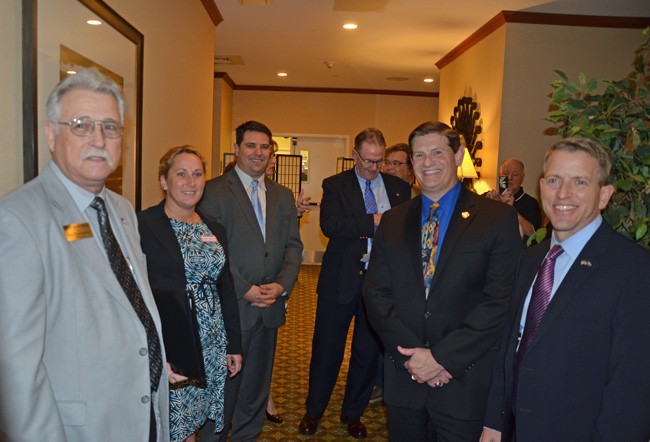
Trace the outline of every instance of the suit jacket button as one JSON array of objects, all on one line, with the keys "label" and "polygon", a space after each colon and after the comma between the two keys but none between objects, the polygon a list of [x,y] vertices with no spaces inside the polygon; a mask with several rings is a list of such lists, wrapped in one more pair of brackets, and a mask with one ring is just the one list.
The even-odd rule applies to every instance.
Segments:
[{"label": "suit jacket button", "polygon": [[430,342],[428,341],[426,341],[424,345],[425,348],[430,348],[431,346]]},{"label": "suit jacket button", "polygon": [[364,274],[363,270],[360,270],[359,273],[359,275],[363,275]]},{"label": "suit jacket button", "polygon": [[149,402],[150,401],[150,397],[147,395],[144,396],[142,396],[141,401],[141,402],[145,404]]},{"label": "suit jacket button", "polygon": [[147,348],[144,347],[140,349],[139,352],[140,355],[143,356],[147,355],[148,351]]},{"label": "suit jacket button", "polygon": [[425,319],[427,319],[431,317],[432,315],[431,313],[427,311],[424,315]]},{"label": "suit jacket button", "polygon": [[266,252],[264,256],[267,257],[268,257],[268,252]]}]

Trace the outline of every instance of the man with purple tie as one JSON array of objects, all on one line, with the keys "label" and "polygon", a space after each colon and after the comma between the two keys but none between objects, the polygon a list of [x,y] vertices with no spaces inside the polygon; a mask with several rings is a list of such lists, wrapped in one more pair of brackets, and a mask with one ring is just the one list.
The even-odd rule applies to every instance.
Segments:
[{"label": "man with purple tie", "polygon": [[519,262],[508,325],[502,339],[499,357],[494,367],[482,442],[511,441],[523,442],[560,441],[648,441],[650,433],[650,353],[646,350],[650,339],[650,271],[650,251],[615,233],[599,214],[607,205],[615,188],[607,182],[612,162],[603,147],[586,138],[573,138],[559,141],[547,152],[544,164],[544,175],[540,182],[542,205],[554,228],[551,239],[526,251]]}]

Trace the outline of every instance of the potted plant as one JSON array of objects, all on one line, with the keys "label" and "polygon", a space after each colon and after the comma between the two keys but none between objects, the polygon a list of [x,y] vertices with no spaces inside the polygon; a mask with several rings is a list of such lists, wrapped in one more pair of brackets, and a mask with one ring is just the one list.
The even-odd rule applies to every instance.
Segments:
[{"label": "potted plant", "polygon": [[[648,88],[650,81],[650,27],[643,31],[643,42],[636,51],[632,71],[627,77],[619,81],[588,79],[583,72],[579,74],[577,83],[571,81],[564,72],[556,71],[560,78],[552,83],[551,110],[548,115],[549,120],[558,124],[558,133],[563,137],[582,136],[598,142],[609,150],[612,161],[612,169],[610,183],[614,185],[616,190],[603,214],[604,219],[616,230],[636,241],[648,246],[650,242],[650,233],[648,229],[650,200],[650,92]],[[531,242],[539,241],[546,233],[537,231]]]}]

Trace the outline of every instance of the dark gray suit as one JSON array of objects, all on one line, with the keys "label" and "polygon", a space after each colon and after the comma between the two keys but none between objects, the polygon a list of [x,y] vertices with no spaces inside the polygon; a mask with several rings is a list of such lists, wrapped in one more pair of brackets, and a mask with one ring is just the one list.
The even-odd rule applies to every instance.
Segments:
[{"label": "dark gray suit", "polygon": [[[234,382],[227,382],[226,401],[226,425],[228,425],[228,403],[236,393],[237,384],[241,383],[232,421],[232,440],[253,440],[261,430],[271,377],[277,330],[285,321],[285,309],[283,299],[279,299],[269,308],[252,307],[243,297],[252,286],[276,282],[290,294],[297,279],[301,264],[303,247],[300,238],[296,208],[292,192],[278,183],[265,179],[266,193],[266,243],[262,235],[249,197],[235,169],[224,175],[208,181],[200,208],[203,213],[214,218],[225,227],[229,248],[230,267],[239,304],[244,364],[241,375],[236,377]],[[254,338],[261,329],[261,341]],[[228,433],[224,429],[223,436]]]}]

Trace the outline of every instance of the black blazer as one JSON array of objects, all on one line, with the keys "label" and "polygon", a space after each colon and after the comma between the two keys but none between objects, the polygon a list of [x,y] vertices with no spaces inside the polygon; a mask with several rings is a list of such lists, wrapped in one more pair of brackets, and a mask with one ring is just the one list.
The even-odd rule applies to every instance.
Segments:
[{"label": "black blazer", "polygon": [[[436,410],[459,419],[478,420],[483,418],[492,367],[507,313],[518,258],[523,247],[519,234],[516,210],[511,207],[475,194],[462,187],[439,253],[439,257],[428,298],[425,298],[421,259],[421,217],[422,199],[418,197],[384,214],[374,240],[370,263],[365,279],[363,292],[369,320],[383,342],[386,352],[384,401],[393,406],[421,408],[432,401]],[[453,380],[442,388],[434,388],[413,381],[403,364],[407,359],[396,350],[396,346],[430,348],[435,359],[453,376]]]},{"label": "black blazer", "polygon": [[[604,221],[577,258],[554,295],[519,368],[516,407],[516,438],[517,442],[568,441],[632,441],[647,442],[650,438],[650,252],[613,231]],[[513,406],[512,398],[518,332],[524,300],[550,246],[550,240],[525,251],[518,268],[512,305],[493,376],[485,422],[485,426],[507,433]]]},{"label": "black blazer", "polygon": [[[148,277],[154,296],[157,290],[177,290],[185,292],[186,286],[185,269],[180,247],[169,220],[164,211],[164,201],[137,214],[142,248],[146,256]],[[239,313],[231,274],[229,270],[228,251],[225,231],[222,225],[198,212],[201,218],[217,238],[224,249],[226,256],[226,264],[218,279],[217,284],[228,342],[227,349],[227,354],[242,354]]]},{"label": "black blazer", "polygon": [[[367,239],[374,236],[374,219],[372,214],[367,214],[363,195],[354,168],[328,178],[323,181],[323,196],[320,209],[320,226],[323,233],[329,240],[323,258],[317,289],[317,294],[337,303],[349,303],[359,294],[363,280],[364,263],[360,261],[367,250]],[[391,206],[394,207],[410,199],[410,185],[399,178],[382,173],[382,177]]]}]

